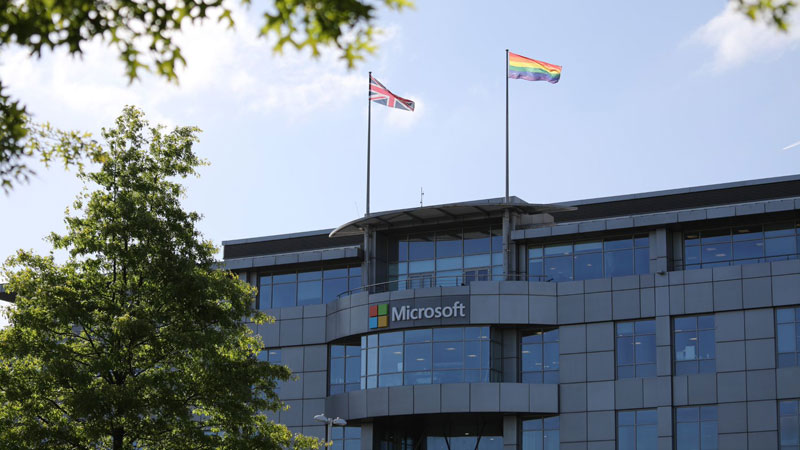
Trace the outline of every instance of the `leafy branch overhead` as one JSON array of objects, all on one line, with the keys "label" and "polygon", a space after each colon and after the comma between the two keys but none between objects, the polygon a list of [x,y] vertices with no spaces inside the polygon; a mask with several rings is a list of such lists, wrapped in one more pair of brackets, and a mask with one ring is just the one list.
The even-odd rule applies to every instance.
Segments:
[{"label": "leafy branch overhead", "polygon": [[789,30],[789,18],[790,14],[798,4],[792,0],[736,0],[739,10],[745,14],[753,20],[758,20],[762,19],[772,24],[780,30],[785,32]]}]

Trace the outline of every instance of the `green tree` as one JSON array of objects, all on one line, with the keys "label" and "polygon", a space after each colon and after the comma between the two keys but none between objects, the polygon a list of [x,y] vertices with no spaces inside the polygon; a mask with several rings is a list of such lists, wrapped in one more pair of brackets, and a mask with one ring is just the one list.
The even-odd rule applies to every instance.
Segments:
[{"label": "green tree", "polygon": [[150,127],[139,110],[129,106],[117,120],[114,128],[104,130],[106,159],[96,172],[81,172],[80,178],[95,191],[84,190],[74,203],[75,214],[66,213],[66,234],[49,236],[54,249],[67,251],[67,262],[58,265],[52,257],[20,251],[6,262],[7,290],[16,294],[16,307],[6,313],[12,325],[0,332],[0,438],[3,448],[93,449],[112,448],[202,449],[303,448],[316,447],[317,440],[290,433],[286,427],[271,422],[260,412],[283,407],[275,393],[276,383],[291,376],[287,368],[258,361],[261,341],[242,320],[245,316],[262,323],[271,319],[251,309],[255,290],[229,272],[214,269],[214,247],[202,238],[196,227],[198,213],[184,211],[179,203],[184,191],[179,179],[196,174],[195,168],[203,163],[192,151],[199,129],[184,126],[166,134],[162,127]]},{"label": "green tree", "polygon": [[[213,17],[234,27],[235,23],[227,0],[154,0],[145,2],[134,0],[27,0],[0,2],[0,54],[12,44],[28,49],[32,56],[40,56],[43,50],[65,48],[73,55],[82,54],[82,45],[96,38],[101,39],[117,49],[130,82],[137,79],[142,69],[177,82],[176,68],[186,63],[174,38],[185,24],[201,22]],[[278,53],[287,45],[298,49],[309,48],[316,58],[323,47],[334,47],[351,68],[368,53],[374,52],[375,19],[378,4],[392,10],[400,10],[412,5],[410,0],[272,0],[263,12],[264,22],[260,31],[262,36],[276,38],[274,49]],[[25,180],[32,173],[26,161],[39,155],[46,161],[55,157],[67,165],[79,164],[83,156],[93,160],[97,157],[87,138],[79,139],[73,132],[72,151],[40,145],[48,141],[31,128],[25,105],[5,94],[6,87],[0,79],[0,183],[7,192],[15,182]],[[250,6],[250,0],[240,0],[244,5]]]}]

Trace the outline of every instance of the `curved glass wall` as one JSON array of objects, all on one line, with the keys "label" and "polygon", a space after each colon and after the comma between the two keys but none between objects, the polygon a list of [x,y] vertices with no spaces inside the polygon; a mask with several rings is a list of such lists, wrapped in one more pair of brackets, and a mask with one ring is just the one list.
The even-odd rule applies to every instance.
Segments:
[{"label": "curved glass wall", "polygon": [[558,281],[581,280],[649,273],[649,239],[647,234],[599,240],[578,242],[569,242],[558,244],[528,246],[528,275],[530,281]]},{"label": "curved glass wall", "polygon": [[361,338],[361,389],[391,386],[425,384],[454,383],[466,382],[471,383],[499,381],[499,364],[500,346],[499,339],[491,334],[489,326],[482,327],[451,327],[428,329],[417,329],[368,335]]}]

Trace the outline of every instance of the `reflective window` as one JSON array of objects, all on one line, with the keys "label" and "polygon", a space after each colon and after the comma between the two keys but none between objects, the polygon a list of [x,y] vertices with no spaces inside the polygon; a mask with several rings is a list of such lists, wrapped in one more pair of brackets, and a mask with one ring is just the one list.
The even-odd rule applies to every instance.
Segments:
[{"label": "reflective window", "polygon": [[717,435],[718,422],[717,419],[717,406],[701,406],[699,407],[686,407],[676,408],[676,446],[677,450],[718,450]]},{"label": "reflective window", "polygon": [[591,241],[579,241],[568,243],[533,246],[528,246],[528,273],[530,281],[556,281],[579,280],[649,273],[649,239],[647,234]]},{"label": "reflective window", "polygon": [[457,383],[464,382],[471,383],[495,381],[499,379],[499,365],[492,362],[491,355],[500,355],[500,343],[491,337],[489,327],[449,327],[432,329],[418,329],[361,336],[361,389],[390,386],[424,384]]},{"label": "reflective window", "polygon": [[273,348],[269,349],[264,349],[258,353],[258,361],[264,361],[268,362],[272,364],[281,364],[281,350],[277,348]]},{"label": "reflective window", "polygon": [[330,367],[329,372],[330,394],[332,395],[348,391],[360,390],[361,354],[360,345],[330,345]]},{"label": "reflective window", "polygon": [[800,418],[799,409],[800,405],[798,400],[787,400],[779,402],[779,428],[780,450],[800,450]]},{"label": "reflective window", "polygon": [[331,437],[332,443],[331,450],[360,450],[361,446],[361,428],[357,426],[344,426],[346,427],[333,426],[331,430]]},{"label": "reflective window", "polygon": [[715,356],[715,324],[713,315],[694,316],[678,317],[674,319],[675,374],[680,375],[702,373],[716,373]]},{"label": "reflective window", "polygon": [[558,450],[560,445],[559,430],[559,416],[525,420],[522,421],[522,450]]},{"label": "reflective window", "polygon": [[655,320],[642,320],[638,321],[616,323],[617,373],[617,379],[640,377],[656,377],[656,371]]},{"label": "reflective window", "polygon": [[619,411],[617,414],[617,445],[618,450],[652,450],[657,448],[657,415],[655,409],[643,409],[641,410]]},{"label": "reflective window", "polygon": [[558,329],[550,330],[537,330],[525,335],[521,339],[521,381],[524,383],[542,383],[555,384],[559,383],[559,338]]},{"label": "reflective window", "polygon": [[334,300],[341,294],[361,287],[361,266],[344,267],[340,266],[318,270],[308,270],[285,273],[267,274],[260,274],[259,281],[258,309],[262,310],[276,308],[326,303]]},{"label": "reflective window", "polygon": [[800,365],[800,306],[793,308],[781,308],[776,311],[777,334],[778,367],[790,367]]},{"label": "reflective window", "polygon": [[389,262],[388,272],[389,290],[407,289],[436,286],[448,286],[467,285],[473,281],[484,281],[494,279],[504,279],[502,252],[502,229],[498,225],[479,229],[458,229],[402,236],[389,240],[388,258]]},{"label": "reflective window", "polygon": [[798,259],[798,241],[800,237],[797,231],[798,224],[793,223],[743,226],[719,229],[688,232],[684,234],[684,263],[685,269],[692,269],[794,259]]}]

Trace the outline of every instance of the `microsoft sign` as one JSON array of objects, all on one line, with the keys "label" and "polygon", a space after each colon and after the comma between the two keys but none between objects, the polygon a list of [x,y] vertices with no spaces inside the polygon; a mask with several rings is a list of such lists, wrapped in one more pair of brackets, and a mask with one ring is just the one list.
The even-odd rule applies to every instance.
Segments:
[{"label": "microsoft sign", "polygon": [[465,296],[453,296],[438,298],[425,298],[410,300],[403,300],[369,306],[369,329],[404,327],[419,325],[451,324],[460,324],[469,323],[468,308],[469,298]]}]

